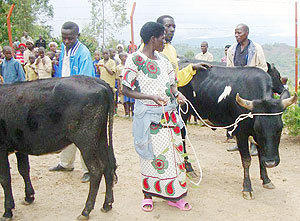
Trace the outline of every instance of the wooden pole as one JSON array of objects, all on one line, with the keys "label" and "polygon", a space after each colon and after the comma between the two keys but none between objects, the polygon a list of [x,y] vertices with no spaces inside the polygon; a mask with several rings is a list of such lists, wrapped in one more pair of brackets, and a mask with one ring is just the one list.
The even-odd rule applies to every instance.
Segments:
[{"label": "wooden pole", "polygon": [[132,49],[131,53],[135,52],[132,50],[136,49],[134,47],[135,44],[134,43],[134,35],[133,22],[133,18],[136,5],[136,2],[134,2],[132,8],[131,15],[130,15],[131,31],[131,49]]},{"label": "wooden pole", "polygon": [[15,4],[12,4],[8,14],[7,17],[7,26],[8,30],[9,44],[12,49],[13,47],[12,36],[11,27],[10,18],[14,8]]},{"label": "wooden pole", "polygon": [[297,34],[297,2],[295,2],[295,90],[298,94],[298,44],[297,37],[298,39]]}]

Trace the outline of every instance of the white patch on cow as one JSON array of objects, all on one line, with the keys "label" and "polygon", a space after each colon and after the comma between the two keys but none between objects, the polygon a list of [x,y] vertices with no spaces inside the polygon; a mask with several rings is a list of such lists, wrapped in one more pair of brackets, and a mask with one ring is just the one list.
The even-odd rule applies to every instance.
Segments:
[{"label": "white patch on cow", "polygon": [[223,99],[224,101],[229,94],[230,96],[230,94],[232,90],[231,86],[226,86],[224,89],[223,93],[219,96],[218,101],[219,104]]}]

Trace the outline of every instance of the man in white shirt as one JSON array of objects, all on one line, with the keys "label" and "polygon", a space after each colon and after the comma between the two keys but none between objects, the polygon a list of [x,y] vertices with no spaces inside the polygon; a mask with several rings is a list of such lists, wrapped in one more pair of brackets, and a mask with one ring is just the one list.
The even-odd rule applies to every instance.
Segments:
[{"label": "man in white shirt", "polygon": [[201,50],[202,52],[196,55],[195,58],[195,59],[199,60],[208,61],[210,62],[213,61],[213,55],[209,52],[208,51],[208,43],[205,41],[204,40],[201,44]]},{"label": "man in white shirt", "polygon": [[[81,43],[78,39],[79,35],[79,28],[77,24],[71,21],[64,23],[61,30],[62,34],[62,39],[63,43],[61,48],[61,52],[59,61],[58,76],[61,77],[67,77],[75,75],[83,75],[95,77],[95,72],[92,60],[91,55],[87,47]],[[60,157],[60,161],[58,165],[48,170],[52,171],[74,171],[74,164],[77,147],[73,144],[66,148],[62,151]],[[88,182],[90,177],[88,171],[81,156],[81,161],[84,174],[82,178],[81,177],[81,182]]]}]

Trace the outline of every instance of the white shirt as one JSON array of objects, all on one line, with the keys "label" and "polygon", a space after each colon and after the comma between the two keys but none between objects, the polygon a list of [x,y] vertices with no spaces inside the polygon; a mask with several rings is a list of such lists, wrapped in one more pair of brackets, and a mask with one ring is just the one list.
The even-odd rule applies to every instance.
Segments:
[{"label": "white shirt", "polygon": [[70,49],[67,54],[66,49],[65,51],[64,56],[62,64],[62,77],[69,77],[70,75],[70,55],[71,51]]}]

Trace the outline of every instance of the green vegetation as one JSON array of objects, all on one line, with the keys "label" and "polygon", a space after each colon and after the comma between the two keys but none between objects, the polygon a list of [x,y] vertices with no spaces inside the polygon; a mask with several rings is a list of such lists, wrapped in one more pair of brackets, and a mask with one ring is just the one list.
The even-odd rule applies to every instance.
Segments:
[{"label": "green vegetation", "polygon": [[50,34],[51,27],[43,25],[47,19],[51,19],[53,16],[53,8],[49,1],[50,0],[6,0],[0,0],[0,41],[2,45],[8,44],[8,35],[6,21],[6,17],[9,11],[12,4],[16,4],[15,5],[11,18],[12,34],[14,41],[14,36],[23,36],[23,31],[26,31],[35,39],[39,38],[38,37],[41,33],[46,41],[51,38]]},{"label": "green vegetation", "polygon": [[[280,43],[275,44],[271,45],[268,44],[262,45],[266,58],[269,63],[274,63],[275,67],[278,69],[282,76],[287,76],[289,79],[289,83],[294,83],[295,66],[294,51],[293,47],[286,44]],[[195,47],[185,44],[176,44],[175,47],[179,56],[184,56],[189,58],[193,58],[192,54],[196,55],[196,54],[201,52],[201,47]],[[217,48],[209,47],[208,51],[213,54],[215,61],[220,61],[222,57],[224,57],[224,48]]]},{"label": "green vegetation", "polygon": [[[299,105],[293,105],[289,107],[288,107],[284,113],[283,115],[283,119],[284,125],[287,129],[289,134],[295,136],[299,135],[300,133],[300,109]],[[299,91],[298,96],[299,98],[300,93]]]}]

